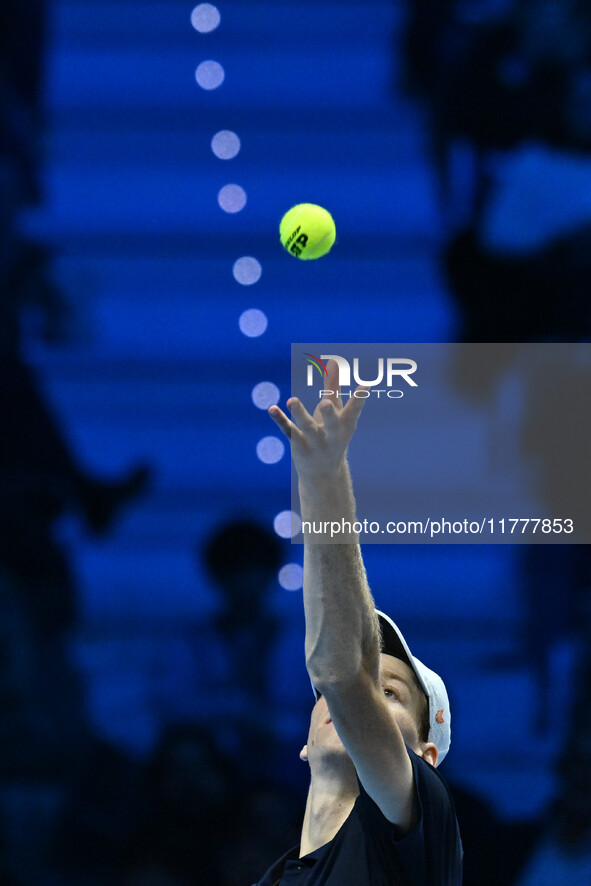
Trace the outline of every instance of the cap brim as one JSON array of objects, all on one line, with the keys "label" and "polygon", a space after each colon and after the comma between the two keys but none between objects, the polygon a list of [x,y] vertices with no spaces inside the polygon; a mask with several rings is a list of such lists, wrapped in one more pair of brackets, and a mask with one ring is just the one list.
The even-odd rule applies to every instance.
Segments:
[{"label": "cap brim", "polygon": [[388,619],[382,613],[377,612],[379,622],[381,630],[381,651],[400,659],[410,666],[414,670],[409,650],[402,638]]}]

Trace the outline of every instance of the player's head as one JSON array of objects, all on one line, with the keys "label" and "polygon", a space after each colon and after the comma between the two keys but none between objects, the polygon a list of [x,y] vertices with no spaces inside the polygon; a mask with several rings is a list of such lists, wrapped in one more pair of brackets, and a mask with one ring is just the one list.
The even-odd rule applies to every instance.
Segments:
[{"label": "player's head", "polygon": [[[388,677],[393,676],[395,680],[399,680],[409,688],[404,705],[397,711],[397,721],[406,743],[418,751],[423,747],[434,745],[437,750],[436,765],[440,763],[446,755],[450,745],[450,713],[448,696],[443,682],[440,677],[412,655],[400,630],[390,618],[382,612],[376,610],[381,632],[381,676],[385,686]],[[313,687],[316,698],[320,698],[318,691]]]},{"label": "player's head", "polygon": [[[420,711],[418,715],[419,739],[424,742],[432,742],[437,747],[439,764],[443,760],[449,749],[451,740],[449,699],[442,678],[413,656],[401,632],[395,623],[383,612],[376,610],[381,630],[381,652],[401,660],[410,667],[418,686],[422,692]],[[423,698],[427,702],[426,707]]]}]

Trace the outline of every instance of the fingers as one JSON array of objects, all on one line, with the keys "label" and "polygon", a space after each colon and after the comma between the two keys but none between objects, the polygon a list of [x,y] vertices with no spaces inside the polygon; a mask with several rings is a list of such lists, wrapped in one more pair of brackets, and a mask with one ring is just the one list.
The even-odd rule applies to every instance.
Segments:
[{"label": "fingers", "polygon": [[334,393],[328,397],[336,406],[342,408],[342,399],[338,395],[339,371],[337,361],[330,359],[327,364],[327,390],[332,390]]},{"label": "fingers", "polygon": [[366,398],[364,397],[355,396],[361,391],[368,391],[371,389],[367,386],[360,385],[349,400],[343,410],[343,416],[354,423],[356,423],[362,411],[365,404]]},{"label": "fingers", "polygon": [[276,405],[269,407],[268,414],[278,426],[285,436],[291,439],[299,429],[306,430],[310,430],[316,427],[316,424],[303,405],[297,398],[291,398],[286,402],[292,414],[293,420],[290,420],[284,412]]},{"label": "fingers", "polygon": [[326,365],[326,372],[327,382],[330,388],[335,390],[338,385],[338,380],[339,376],[338,365],[336,361],[331,358]]},{"label": "fingers", "polygon": [[287,401],[287,405],[289,408],[292,415],[293,422],[303,431],[309,431],[315,429],[317,424],[298,398],[292,397]]},{"label": "fingers", "polygon": [[337,430],[340,425],[340,416],[343,412],[335,406],[331,399],[323,399],[318,406],[319,414],[324,426],[329,433]]},{"label": "fingers", "polygon": [[271,418],[277,425],[285,436],[290,439],[292,431],[292,422],[278,406],[274,405],[268,408],[268,413]]},{"label": "fingers", "polygon": [[366,397],[356,396],[361,392],[369,390],[367,386],[360,385],[343,408],[341,401],[333,396],[322,399],[318,405],[312,417],[298,398],[292,397],[286,402],[291,412],[292,420],[275,404],[268,409],[268,414],[288,439],[292,439],[297,436],[301,441],[312,432],[318,432],[323,426],[328,436],[335,439],[347,428],[345,432],[348,436],[352,434],[363,409]]}]

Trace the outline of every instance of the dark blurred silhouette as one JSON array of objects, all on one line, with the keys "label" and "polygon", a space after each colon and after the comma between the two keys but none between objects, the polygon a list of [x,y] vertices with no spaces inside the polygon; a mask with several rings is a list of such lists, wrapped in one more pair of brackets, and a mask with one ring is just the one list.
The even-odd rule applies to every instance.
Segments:
[{"label": "dark blurred silhouette", "polygon": [[147,790],[140,765],[123,751],[101,740],[94,739],[87,742],[83,758],[76,770],[62,813],[52,863],[67,885],[82,883],[92,886],[106,886],[115,883],[146,807]]},{"label": "dark blurred silhouette", "polygon": [[588,296],[588,283],[591,270],[591,223],[570,234],[556,238],[545,249],[513,256],[492,252],[483,245],[475,229],[467,229],[452,237],[444,253],[444,266],[451,294],[460,308],[460,325],[458,340],[470,342],[513,342],[560,341],[575,342],[591,338],[591,302]]},{"label": "dark blurred silhouette", "polygon": [[[276,534],[255,520],[239,518],[218,526],[197,553],[202,560],[217,592],[219,607],[201,637],[195,637],[196,655],[200,672],[199,681],[205,691],[209,686],[209,697],[205,703],[211,716],[219,720],[219,730],[236,760],[251,758],[250,767],[262,775],[274,754],[281,756],[279,717],[271,691],[276,678],[271,665],[279,638],[279,624],[272,605],[272,596],[282,558],[282,543]],[[267,755],[265,766],[260,762]]]},{"label": "dark blurred silhouette", "polygon": [[0,363],[0,407],[2,411],[4,432],[0,446],[0,564],[18,580],[28,600],[38,636],[55,637],[72,628],[76,619],[76,596],[66,556],[54,533],[55,521],[65,513],[80,514],[91,531],[96,534],[106,532],[121,508],[145,490],[149,474],[145,466],[138,467],[119,480],[102,480],[87,473],[80,467],[43,399],[34,372],[19,358],[9,359],[5,351]]},{"label": "dark blurred silhouette", "polygon": [[259,879],[261,871],[266,870],[273,861],[285,853],[286,848],[299,843],[301,835],[301,818],[306,800],[284,786],[279,778],[273,783],[266,781],[246,787],[236,807],[231,846],[222,855],[220,886],[247,886]]},{"label": "dark blurred silhouette", "polygon": [[53,537],[54,520],[66,511],[79,512],[91,532],[106,532],[121,506],[142,492],[148,480],[148,468],[142,465],[114,481],[93,476],[81,466],[47,403],[36,374],[22,357],[22,320],[31,309],[41,318],[37,328],[46,342],[60,341],[66,310],[63,298],[51,281],[49,248],[22,238],[17,221],[21,209],[39,199],[36,159],[41,138],[39,94],[46,4],[32,0],[24,3],[9,2],[2,4],[0,38],[0,207],[0,410],[4,424],[0,451],[0,566],[19,582],[39,636],[55,637],[72,627],[75,620],[75,596],[65,555]]},{"label": "dark blurred silhouette", "polygon": [[[126,818],[127,832],[133,824],[133,833],[122,853],[103,842],[106,859],[122,858],[115,886],[243,886],[252,882],[284,847],[296,843],[300,836],[300,817],[305,798],[286,787],[280,775],[271,782],[259,778],[246,758],[237,761],[219,745],[215,723],[181,722],[166,728],[144,770],[142,791],[133,795],[141,798],[141,809],[130,814],[129,799],[115,821],[122,823]],[[109,805],[105,805],[93,828],[93,834],[105,831]],[[93,852],[85,851],[85,857],[92,868]],[[74,826],[74,839],[78,842],[77,832]]]},{"label": "dark blurred silhouette", "polygon": [[278,624],[269,607],[269,595],[281,563],[281,543],[274,533],[254,521],[244,519],[230,522],[218,528],[206,544],[203,553],[204,563],[218,591],[220,606],[212,625],[220,640],[227,658],[229,678],[239,673],[237,691],[247,698],[255,710],[268,703],[270,673],[269,662],[273,647],[277,639]]},{"label": "dark blurred silhouette", "polygon": [[583,0],[510,0],[504,3],[468,3],[458,0],[439,3],[430,0],[409,4],[403,47],[406,91],[423,102],[429,127],[433,161],[445,206],[453,194],[451,151],[458,141],[470,146],[473,153],[474,175],[473,202],[469,224],[478,223],[490,189],[487,156],[491,151],[505,151],[526,140],[536,139],[567,150],[589,150],[591,146],[589,75],[591,71],[591,10]]},{"label": "dark blurred silhouette", "polygon": [[[424,108],[432,162],[439,188],[445,233],[442,263],[451,296],[458,308],[459,324],[455,339],[464,342],[505,342],[494,361],[482,361],[481,371],[469,373],[458,362],[454,381],[465,396],[492,403],[502,383],[519,362],[519,342],[588,342],[591,338],[591,302],[589,298],[591,219],[585,223],[581,207],[575,208],[570,229],[563,218],[562,233],[549,233],[537,248],[524,248],[522,242],[540,242],[539,236],[514,244],[505,236],[504,247],[492,246],[490,210],[499,194],[495,167],[530,142],[567,161],[591,156],[591,5],[583,0],[506,0],[477,2],[422,0],[407,4],[407,20],[403,39],[404,87]],[[589,400],[589,367],[579,366],[566,377],[559,367],[532,367],[523,384],[525,411],[518,444],[526,470],[533,474],[541,508],[551,517],[571,517],[580,531],[589,526],[589,429],[581,414]],[[534,734],[542,739],[552,723],[548,713],[552,655],[559,643],[569,643],[572,648],[591,649],[591,558],[588,545],[520,545],[519,579],[525,603],[520,648],[489,663],[495,668],[529,666],[535,675],[538,692]],[[576,875],[576,856],[590,853],[587,816],[581,806],[587,767],[576,749],[589,743],[583,712],[591,709],[591,678],[580,679],[561,771],[561,788],[546,832],[519,882],[520,886],[591,882],[591,863]],[[510,824],[494,825],[508,868],[493,867],[499,884],[514,883],[525,857],[522,848],[511,836]],[[458,812],[467,847],[474,841],[470,814],[462,821],[460,794]],[[488,873],[484,865],[480,881],[466,852],[466,881],[485,882]],[[549,175],[538,182],[540,190],[560,187]],[[525,837],[526,849],[536,832],[533,824]],[[569,686],[560,686],[562,701],[569,696]],[[531,223],[535,230],[535,209],[531,209]]]},{"label": "dark blurred silhouette", "polygon": [[589,751],[591,740],[591,710],[589,705],[591,678],[591,661],[589,641],[591,634],[587,630],[586,643],[583,647],[576,675],[572,723],[557,768],[558,781],[555,799],[544,818],[544,828],[533,849],[532,854],[522,876],[517,881],[517,886],[549,886],[557,883],[566,886],[577,886],[591,881],[591,806],[589,802],[591,787],[591,765]]},{"label": "dark blurred silhouette", "polygon": [[148,482],[149,470],[143,465],[131,470],[120,479],[108,480],[94,476],[82,467],[46,401],[36,374],[21,357],[21,319],[28,305],[34,304],[48,321],[53,336],[60,323],[61,301],[48,276],[48,252],[32,244],[22,245],[0,269],[0,407],[3,417],[3,433],[0,445],[0,564],[17,578],[29,599],[36,630],[41,636],[55,636],[70,629],[75,622],[75,594],[66,556],[54,536],[54,522],[65,513],[78,514],[92,533],[101,534],[108,530],[122,507],[143,492]]},{"label": "dark blurred silhouette", "polygon": [[[46,22],[46,3],[42,0],[5,0],[0,10],[0,191],[3,197],[0,218],[13,217],[16,210],[25,205],[37,202],[40,196],[38,163],[41,151],[41,78],[43,69]],[[0,244],[0,256],[9,244]]]},{"label": "dark blurred silhouette", "polygon": [[[589,455],[591,448],[591,411],[587,408],[591,402],[591,344],[584,344],[577,349],[575,344],[568,349],[573,352],[573,359],[561,358],[561,348],[546,349],[544,357],[530,370],[526,392],[526,408],[523,425],[522,449],[529,464],[535,465],[537,491],[549,514],[569,516],[574,522],[573,540],[583,541],[591,539],[591,516],[587,492],[591,487],[591,466]],[[588,588],[591,582],[591,569],[588,568],[584,583]],[[577,574],[572,569],[571,575],[574,580]],[[574,359],[578,349],[580,358]],[[580,621],[575,613],[576,622]]]},{"label": "dark blurred silhouette", "polygon": [[117,881],[116,886],[187,886],[187,881],[164,869],[156,865],[138,863],[125,869],[122,874],[121,879]]},{"label": "dark blurred silhouette", "polygon": [[[52,280],[53,250],[25,235],[20,224],[22,211],[42,202],[40,164],[43,129],[41,91],[44,56],[46,5],[42,0],[7,0],[0,8],[0,412],[3,418],[0,445],[0,692],[3,715],[0,730],[0,818],[10,836],[6,843],[6,868],[20,886],[37,886],[51,877],[53,841],[62,809],[71,791],[76,789],[90,739],[81,682],[69,659],[67,642],[77,625],[76,590],[66,552],[55,536],[57,521],[64,514],[78,515],[93,534],[108,532],[121,508],[145,490],[149,470],[142,465],[115,479],[97,477],[83,467],[48,403],[37,375],[23,356],[33,333],[47,345],[64,344],[69,317],[67,303]],[[112,821],[122,801],[113,794]]]},{"label": "dark blurred silhouette", "polygon": [[[520,406],[519,424],[512,442],[520,458],[519,469],[528,478],[530,493],[540,516],[572,520],[573,531],[567,535],[538,540],[564,543],[519,545],[518,576],[524,605],[519,648],[489,659],[488,665],[499,669],[529,666],[535,678],[537,691],[534,727],[536,734],[543,737],[554,725],[548,715],[547,699],[551,684],[553,655],[565,644],[588,643],[591,639],[589,611],[591,607],[591,546],[583,542],[591,536],[591,523],[587,492],[591,485],[591,414],[587,408],[591,395],[591,359],[588,344],[550,342],[531,347],[512,341],[485,351],[476,372],[472,349],[457,348],[457,354],[466,354],[471,371],[467,371],[460,356],[454,368],[455,383],[465,396],[493,404],[497,389],[508,377],[517,382],[517,402]],[[560,690],[564,700],[568,697],[567,686]]]},{"label": "dark blurred silhouette", "polygon": [[464,851],[463,886],[496,886],[513,883],[525,863],[541,827],[538,822],[506,822],[501,819],[487,801],[470,788],[448,779],[454,800]]},{"label": "dark blurred silhouette", "polygon": [[146,770],[146,791],[143,813],[133,839],[128,846],[122,870],[124,884],[136,882],[141,870],[148,878],[147,882],[179,883],[183,886],[220,883],[222,857],[228,850],[228,840],[235,829],[236,810],[243,781],[231,761],[218,745],[213,728],[193,723],[173,724],[165,730]]}]

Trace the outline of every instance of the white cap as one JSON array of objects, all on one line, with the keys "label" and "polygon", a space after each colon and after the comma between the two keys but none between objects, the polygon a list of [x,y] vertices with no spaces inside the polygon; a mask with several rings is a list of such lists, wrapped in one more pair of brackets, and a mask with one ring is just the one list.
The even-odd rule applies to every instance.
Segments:
[{"label": "white cap", "polygon": [[412,655],[408,646],[401,632],[395,623],[383,612],[376,610],[379,620],[382,633],[382,641],[381,646],[382,652],[392,655],[406,662],[413,670],[428,700],[429,710],[429,729],[428,740],[434,743],[438,751],[438,765],[443,760],[449,749],[451,740],[449,699],[445,686],[441,677]]}]

